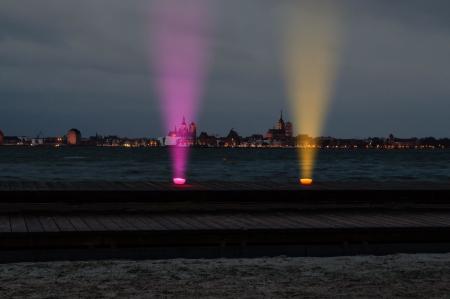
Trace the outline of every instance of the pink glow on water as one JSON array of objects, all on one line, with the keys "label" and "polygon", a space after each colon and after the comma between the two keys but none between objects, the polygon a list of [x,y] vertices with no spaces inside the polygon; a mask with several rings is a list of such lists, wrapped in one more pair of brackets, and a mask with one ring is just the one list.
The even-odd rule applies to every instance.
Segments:
[{"label": "pink glow on water", "polygon": [[[164,118],[166,133],[181,122],[183,115],[189,122],[196,121],[201,98],[204,88],[209,52],[209,34],[210,30],[209,7],[211,0],[155,0],[152,6],[152,13],[150,17],[151,49],[151,54],[153,69],[153,74],[161,108]],[[174,177],[184,177],[189,153],[188,148],[172,149],[171,153],[173,164]]]},{"label": "pink glow on water", "polygon": [[186,174],[189,149],[188,147],[179,147],[175,146],[170,148],[170,152],[172,160],[172,170],[174,177],[179,178],[184,178]]}]

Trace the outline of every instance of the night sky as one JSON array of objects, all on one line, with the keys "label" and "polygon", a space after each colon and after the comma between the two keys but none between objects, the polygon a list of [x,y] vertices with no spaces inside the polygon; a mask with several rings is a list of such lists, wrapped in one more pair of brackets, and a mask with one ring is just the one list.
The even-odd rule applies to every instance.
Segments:
[{"label": "night sky", "polygon": [[[164,135],[159,104],[153,83],[158,74],[152,72],[150,57],[150,26],[155,26],[149,1],[129,0],[38,0],[1,0],[0,5],[0,128],[8,135],[61,135],[74,126],[85,135],[102,134],[117,134],[123,136],[160,136]],[[342,40],[335,90],[323,136],[348,137],[386,136],[391,133],[397,136],[450,136],[450,2],[446,0],[339,0]],[[290,116],[282,66],[282,46],[283,20],[291,9],[301,1],[257,0],[217,0],[211,13],[215,24],[207,38],[211,44],[212,57],[198,121],[199,130],[211,133],[224,134],[233,127],[242,135],[265,132],[278,118],[282,108],[288,120]]]}]

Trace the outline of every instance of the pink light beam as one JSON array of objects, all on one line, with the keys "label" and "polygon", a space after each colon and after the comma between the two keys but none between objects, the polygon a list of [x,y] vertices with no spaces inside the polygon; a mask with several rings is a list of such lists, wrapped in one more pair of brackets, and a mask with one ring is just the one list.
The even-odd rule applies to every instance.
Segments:
[{"label": "pink light beam", "polygon": [[[181,122],[183,115],[190,122],[196,120],[206,78],[206,74],[209,57],[209,34],[211,27],[209,8],[210,0],[155,0],[152,5],[151,24],[151,54],[156,88],[165,124],[165,130],[168,131]],[[174,178],[181,178],[185,179],[189,149],[178,147],[171,149],[172,167]]]}]

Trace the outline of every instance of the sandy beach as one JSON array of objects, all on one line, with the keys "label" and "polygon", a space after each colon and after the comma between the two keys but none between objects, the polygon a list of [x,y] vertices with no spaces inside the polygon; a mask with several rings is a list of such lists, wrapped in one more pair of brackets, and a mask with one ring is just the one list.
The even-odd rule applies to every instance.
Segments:
[{"label": "sandy beach", "polygon": [[291,297],[308,298],[378,298],[382,297],[415,298],[450,298],[450,254],[419,254],[413,255],[369,256],[319,258],[297,258],[279,257],[273,258],[194,260],[179,259],[171,260],[56,262],[4,264],[0,265],[0,298],[146,298],[153,297],[176,298],[283,298]]}]

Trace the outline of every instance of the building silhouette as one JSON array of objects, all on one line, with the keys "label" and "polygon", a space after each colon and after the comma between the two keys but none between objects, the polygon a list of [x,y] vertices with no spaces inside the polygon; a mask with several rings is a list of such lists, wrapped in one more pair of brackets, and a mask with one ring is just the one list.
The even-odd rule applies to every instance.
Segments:
[{"label": "building silhouette", "polygon": [[169,146],[192,146],[196,145],[197,141],[197,128],[196,123],[192,122],[188,125],[186,122],[185,117],[183,117],[181,125],[178,128],[175,126],[173,131],[170,131],[164,139],[164,145]]},{"label": "building silhouette", "polygon": [[242,137],[233,129],[231,129],[227,136],[224,138],[223,142],[223,146],[228,147],[235,147],[240,145],[242,140]]},{"label": "building silhouette", "polygon": [[3,145],[4,141],[4,134],[0,129],[0,145]]},{"label": "building silhouette", "polygon": [[69,130],[66,136],[66,140],[68,145],[79,145],[81,142],[81,132],[77,129],[72,129],[70,130]]},{"label": "building silhouette", "polygon": [[293,127],[291,122],[285,122],[283,118],[283,114],[281,110],[280,115],[280,117],[276,124],[275,124],[274,128],[268,130],[265,136],[266,139],[272,144],[287,145],[291,143],[292,142],[293,132]]},{"label": "building silhouette", "polygon": [[210,135],[209,135],[205,132],[201,132],[197,140],[197,144],[202,147],[217,147],[218,145],[218,139],[216,136]]}]

